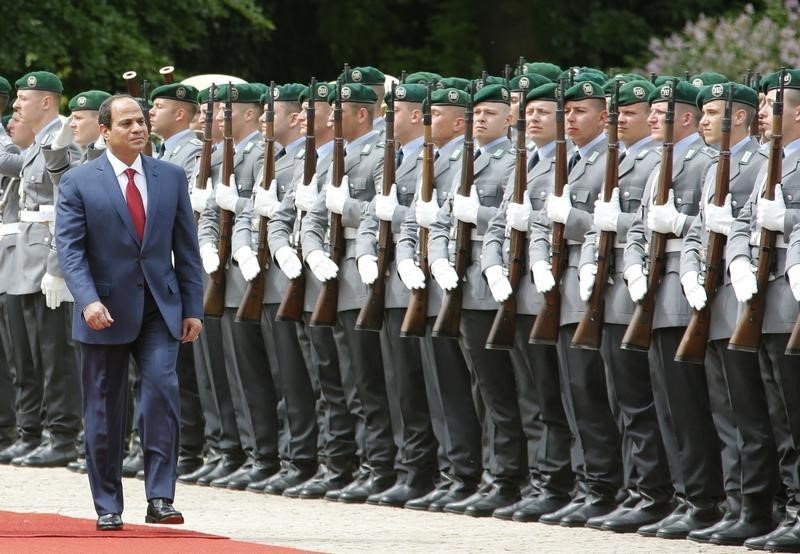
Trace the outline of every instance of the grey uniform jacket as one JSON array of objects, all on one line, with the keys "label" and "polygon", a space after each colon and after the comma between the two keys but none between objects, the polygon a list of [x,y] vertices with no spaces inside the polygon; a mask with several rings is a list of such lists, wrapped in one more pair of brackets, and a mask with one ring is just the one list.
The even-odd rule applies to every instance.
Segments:
[{"label": "grey uniform jacket", "polygon": [[[261,135],[257,134],[238,147],[234,155],[234,171],[239,198],[236,209],[236,213],[242,210],[249,201],[263,160],[264,150],[264,143]],[[220,210],[216,202],[214,194],[210,194],[206,205],[199,219],[198,234],[200,245],[211,243],[218,247]],[[237,308],[243,296],[246,284],[235,262],[229,258],[226,269],[225,307],[230,308]],[[220,178],[223,148],[219,148],[212,157],[212,168],[213,182],[217,183]],[[232,247],[231,253],[235,252]]]},{"label": "grey uniform jacket", "polygon": [[[706,175],[718,155],[717,151],[705,145],[699,137],[690,145],[684,156],[673,159],[673,182],[672,186],[675,206],[678,212],[688,216],[684,224],[681,237],[687,233],[699,211],[699,206]],[[653,323],[653,329],[687,326],[691,314],[689,306],[683,294],[679,275],[681,251],[680,247],[666,254],[666,271],[656,295]],[[646,225],[647,216],[652,190],[657,185],[661,166],[660,162],[649,178],[640,207],[628,233],[624,256],[624,269],[636,264],[644,264],[646,260],[651,232]]]},{"label": "grey uniform jacket", "polygon": [[[446,202],[452,190],[452,181],[454,176],[461,167],[463,150],[460,144],[447,156],[440,156],[434,163],[434,188],[432,199],[436,199],[440,207]],[[416,220],[416,202],[420,190],[416,190],[412,201],[400,226],[400,236],[397,242],[395,257],[398,263],[404,259],[414,259],[418,264],[419,260],[418,242],[419,234],[419,226]],[[437,315],[441,307],[442,291],[430,278],[427,285],[428,294],[427,315],[432,317]]]},{"label": "grey uniform jacket", "polygon": [[5,177],[0,177],[2,185],[2,196],[5,200],[2,213],[2,224],[0,224],[0,293],[5,293],[15,278],[16,265],[14,258],[16,247],[16,236],[18,228],[19,186],[20,181],[19,177]]},{"label": "grey uniform jacket", "polygon": [[198,158],[202,149],[202,141],[197,138],[194,133],[187,133],[168,151],[160,159],[180,166],[183,168],[187,178],[187,182],[192,183],[194,180]]},{"label": "grey uniform jacket", "polygon": [[[568,261],[562,276],[560,287],[562,303],[560,317],[560,324],[565,325],[579,322],[585,309],[585,304],[581,301],[578,291],[578,265],[580,260],[581,246],[587,233],[593,225],[593,215],[594,203],[603,184],[608,142],[604,136],[575,165],[569,173],[570,197],[572,206],[564,228],[564,236],[568,243],[567,253]],[[551,223],[545,209],[541,209],[532,223],[530,232],[529,255],[532,264],[541,260],[550,260]]]},{"label": "grey uniform jacket", "polygon": [[[473,186],[477,192],[480,203],[471,246],[470,263],[465,272],[463,308],[474,310],[496,310],[498,305],[494,300],[482,275],[480,258],[482,248],[483,236],[502,201],[504,189],[513,170],[515,161],[512,143],[506,138],[490,151],[485,152],[474,161],[474,177]],[[451,193],[437,213],[436,220],[431,224],[429,238],[429,262],[444,258],[454,262],[455,234],[457,222],[452,215],[453,199],[459,187],[461,171],[459,167],[453,178]]]},{"label": "grey uniform jacket", "polygon": [[[762,165],[767,161],[767,156],[761,152],[759,143],[751,137],[746,144],[731,157],[729,187],[733,217],[737,217],[742,208],[746,204],[755,184],[757,175]],[[702,274],[705,266],[705,259],[710,233],[704,228],[705,214],[705,205],[713,200],[716,186],[717,162],[708,171],[700,205],[700,212],[684,238],[680,269],[681,276],[690,270]],[[729,339],[737,319],[739,306],[726,271],[722,273],[723,282],[718,285],[714,297],[709,306],[711,316],[709,340]]]},{"label": "grey uniform jacket", "polygon": [[[777,237],[776,257],[766,290],[766,306],[762,331],[766,334],[786,334],[791,333],[798,316],[798,303],[794,300],[786,274],[786,269],[800,262],[800,196],[800,149],[783,159],[781,183],[786,210],[783,233]],[[754,266],[758,264],[760,233],[760,229],[756,221],[756,205],[765,184],[768,163],[764,163],[756,178],[752,193],[734,221],[726,249],[726,262],[728,266],[732,260],[739,256],[746,256]],[[787,243],[791,246],[788,250],[781,246]]]},{"label": "grey uniform jacket", "polygon": [[[345,203],[341,219],[346,235],[354,237],[345,239],[345,255],[339,262],[339,271],[337,277],[339,281],[338,311],[359,310],[366,300],[367,288],[362,282],[357,270],[355,236],[361,220],[376,192],[381,188],[384,150],[379,133],[375,133],[356,150],[346,155],[344,169],[349,181],[349,198]],[[302,247],[304,256],[315,250],[325,250],[329,224],[329,213],[326,207],[325,197],[326,183],[302,223]],[[329,169],[328,178],[332,177]]]}]

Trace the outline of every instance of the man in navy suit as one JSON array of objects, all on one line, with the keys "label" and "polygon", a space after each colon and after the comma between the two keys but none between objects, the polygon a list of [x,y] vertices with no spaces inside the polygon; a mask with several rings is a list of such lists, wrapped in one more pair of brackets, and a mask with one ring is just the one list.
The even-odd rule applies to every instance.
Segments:
[{"label": "man in navy suit", "polygon": [[126,426],[128,356],[133,355],[140,373],[136,389],[136,421],[145,457],[145,488],[148,501],[147,523],[183,523],[183,515],[172,506],[175,488],[180,416],[178,380],[175,369],[179,343],[196,340],[202,328],[202,297],[201,266],[193,216],[182,168],[141,155],[149,136],[141,106],[129,96],[116,95],[101,104],[98,119],[108,150],[98,158],[66,173],[60,182],[56,221],[56,247],[66,282],[75,299],[72,334],[81,349],[87,468],[100,530],[121,530],[123,445]]}]

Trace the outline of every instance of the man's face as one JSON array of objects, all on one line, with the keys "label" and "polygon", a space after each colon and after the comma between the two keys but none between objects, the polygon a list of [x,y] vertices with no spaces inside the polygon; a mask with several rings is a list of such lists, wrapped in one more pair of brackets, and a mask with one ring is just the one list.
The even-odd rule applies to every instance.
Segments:
[{"label": "man's face", "polygon": [[[257,112],[258,106],[254,104],[242,103],[232,103],[231,118],[232,133],[233,137],[242,137],[248,125],[258,119],[258,113],[263,115],[263,111]],[[219,130],[224,133],[224,114],[225,104],[221,102],[216,104],[215,109],[215,119],[217,122]]]},{"label": "man's face", "polygon": [[555,122],[556,106],[556,102],[540,100],[534,100],[528,102],[526,106],[526,135],[539,146],[544,146],[556,139],[556,126]]},{"label": "man's face", "polygon": [[133,158],[144,150],[148,137],[148,133],[143,112],[140,105],[131,98],[122,98],[115,100],[111,107],[111,128],[100,125],[101,132],[110,151],[116,156],[121,159]]},{"label": "man's face", "polygon": [[648,122],[649,108],[647,102],[639,102],[631,105],[623,106],[618,107],[618,137],[625,145],[630,146],[651,134]]},{"label": "man's face", "polygon": [[667,110],[667,102],[656,102],[651,105],[649,116],[647,121],[650,128],[652,138],[656,141],[663,142],[665,137],[665,122]]},{"label": "man's face", "polygon": [[579,148],[593,141],[604,128],[607,118],[607,113],[604,100],[594,99],[585,99],[565,102],[565,130],[567,135]]},{"label": "man's face", "polygon": [[725,104],[725,100],[712,100],[703,105],[702,110],[703,115],[700,121],[699,128],[705,142],[710,145],[716,145],[721,144],[722,134],[722,124],[724,116]]},{"label": "man's face", "polygon": [[394,129],[396,137],[402,144],[418,136],[422,130],[421,117],[421,104],[405,102],[395,102],[394,109]]},{"label": "man's face", "polygon": [[510,113],[514,114],[518,114],[519,106],[522,96],[522,92],[510,92]]},{"label": "man's face", "polygon": [[178,107],[178,102],[164,98],[156,98],[149,113],[152,132],[164,138],[169,138],[174,132],[176,124],[176,114]]},{"label": "man's face", "polygon": [[[771,90],[766,95],[762,93],[759,94],[759,109],[756,117],[758,118],[759,132],[765,139],[769,139],[771,135],[771,127],[770,123],[771,119],[772,107],[775,97],[775,91]],[[770,102],[770,94],[772,99]]]},{"label": "man's face", "polygon": [[[345,140],[353,140],[364,134],[363,127],[367,120],[372,120],[369,112],[363,104],[351,102],[346,102],[342,104],[342,133]],[[329,119],[333,126],[334,111],[333,107],[331,107]]]},{"label": "man's face", "polygon": [[281,135],[294,128],[297,124],[300,113],[296,111],[296,104],[292,102],[274,102],[275,110],[274,123],[276,135]]},{"label": "man's face", "polygon": [[21,122],[34,127],[39,122],[42,117],[42,111],[44,107],[44,100],[46,95],[44,92],[36,90],[18,90],[16,99],[13,104],[13,110],[18,116]]},{"label": "man's face", "polygon": [[463,128],[464,110],[462,107],[452,106],[431,106],[431,134],[434,144],[439,147],[443,146],[449,141],[460,133],[456,130],[460,122]]},{"label": "man's face", "polygon": [[[212,141],[216,143],[222,140],[223,136],[222,130],[219,127],[219,126],[212,123],[211,128]],[[200,121],[200,130],[204,131],[205,127],[205,116],[207,109],[208,104],[205,102],[200,105],[199,115]],[[216,110],[220,104],[216,104],[213,109]],[[216,115],[216,111],[214,111],[215,116]]]},{"label": "man's face", "polygon": [[507,104],[496,102],[482,102],[475,106],[473,112],[473,134],[476,141],[482,145],[490,142],[507,134],[508,127],[510,123],[510,109]]},{"label": "man's face", "polygon": [[93,110],[80,110],[72,113],[69,122],[69,126],[72,130],[74,142],[84,147],[93,142],[100,136],[100,127],[98,121],[98,112]]},{"label": "man's face", "polygon": [[35,135],[31,127],[22,122],[16,115],[10,119],[8,126],[8,132],[14,144],[23,149],[28,148],[34,141]]}]

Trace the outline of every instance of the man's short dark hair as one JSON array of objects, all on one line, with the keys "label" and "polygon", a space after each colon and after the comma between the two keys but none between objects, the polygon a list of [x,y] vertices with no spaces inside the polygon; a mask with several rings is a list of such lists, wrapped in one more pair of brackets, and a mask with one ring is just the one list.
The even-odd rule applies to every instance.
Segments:
[{"label": "man's short dark hair", "polygon": [[106,99],[100,106],[98,112],[98,123],[110,129],[112,126],[111,110],[114,102],[119,99],[128,98],[137,101],[133,97],[127,94],[115,94]]}]

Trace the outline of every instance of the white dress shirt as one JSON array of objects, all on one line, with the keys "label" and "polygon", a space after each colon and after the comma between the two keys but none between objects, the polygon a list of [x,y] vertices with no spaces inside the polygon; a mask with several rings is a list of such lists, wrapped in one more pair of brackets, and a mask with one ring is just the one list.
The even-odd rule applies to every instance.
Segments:
[{"label": "white dress shirt", "polygon": [[147,204],[148,200],[146,180],[143,171],[141,155],[137,156],[133,163],[130,167],[114,156],[110,149],[106,148],[106,154],[108,159],[116,176],[123,198],[127,201],[126,192],[128,181],[128,177],[125,172],[129,167],[135,170],[134,182],[141,195],[145,214],[147,214]]}]

